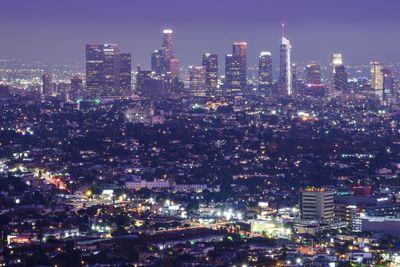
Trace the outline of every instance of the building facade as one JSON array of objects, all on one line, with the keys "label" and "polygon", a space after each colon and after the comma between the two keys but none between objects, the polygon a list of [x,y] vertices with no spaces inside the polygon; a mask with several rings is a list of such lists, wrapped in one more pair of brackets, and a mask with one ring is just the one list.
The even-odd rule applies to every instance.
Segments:
[{"label": "building facade", "polygon": [[334,217],[334,193],[332,190],[324,188],[307,188],[300,191],[300,201],[299,205],[300,207],[300,215],[302,220],[316,221],[327,222],[332,221]]},{"label": "building facade", "polygon": [[334,80],[334,89],[338,91],[346,92],[348,88],[348,75],[346,69],[344,65],[340,65],[335,67]]},{"label": "building facade", "polygon": [[218,89],[219,88],[218,83],[218,54],[213,54],[207,53],[203,55],[202,66],[204,67],[205,71],[205,80],[206,86],[207,96],[214,97],[222,96]]},{"label": "building facade", "polygon": [[193,65],[189,67],[190,83],[189,89],[190,91],[190,95],[192,96],[203,97],[207,96],[206,83],[206,72],[204,67],[202,66],[193,66]]},{"label": "building facade", "polygon": [[382,100],[384,95],[383,90],[383,75],[382,70],[383,68],[382,63],[378,62],[371,62],[371,67],[370,71],[371,75],[371,79],[370,82],[372,91],[373,89],[374,94],[378,99]]},{"label": "building facade", "polygon": [[42,79],[42,86],[41,91],[40,93],[43,98],[47,97],[51,95],[53,91],[53,84],[51,75],[46,73],[47,74],[43,74]]},{"label": "building facade", "polygon": [[271,52],[264,51],[260,53],[259,58],[258,79],[258,88],[262,93],[266,93],[270,94],[271,92],[272,87],[273,83],[273,76],[272,59]]},{"label": "building facade", "polygon": [[131,54],[129,53],[121,53],[120,56],[120,71],[119,75],[120,83],[119,82],[120,90],[122,95],[127,96],[132,94],[132,87],[131,83],[132,77],[132,61]]},{"label": "building facade", "polygon": [[225,84],[224,84],[226,95],[230,97],[239,96],[237,95],[242,95],[243,93],[241,86],[241,71],[240,67],[241,63],[241,59],[239,55],[229,54],[227,54],[225,58]]},{"label": "building facade", "polygon": [[280,67],[279,84],[280,94],[285,95],[291,95],[292,93],[292,82],[291,59],[292,47],[289,40],[285,37],[283,35],[282,40],[282,42],[280,48]]},{"label": "building facade", "polygon": [[247,47],[248,47],[246,42],[234,42],[232,48],[232,54],[238,56],[239,62],[239,77],[240,87],[243,94],[246,90],[247,84]]}]

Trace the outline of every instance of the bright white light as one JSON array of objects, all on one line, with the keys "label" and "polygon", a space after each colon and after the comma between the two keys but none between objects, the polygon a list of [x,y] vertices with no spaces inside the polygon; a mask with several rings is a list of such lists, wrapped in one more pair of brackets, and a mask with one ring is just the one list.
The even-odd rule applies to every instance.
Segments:
[{"label": "bright white light", "polygon": [[271,56],[271,52],[267,51],[263,51],[260,53],[260,57],[265,56]]}]

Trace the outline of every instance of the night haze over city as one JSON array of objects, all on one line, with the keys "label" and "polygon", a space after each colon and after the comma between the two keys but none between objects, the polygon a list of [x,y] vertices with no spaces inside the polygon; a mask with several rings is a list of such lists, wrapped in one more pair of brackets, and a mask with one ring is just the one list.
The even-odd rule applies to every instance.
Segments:
[{"label": "night haze over city", "polygon": [[17,0],[15,1],[2,1],[0,11],[1,33],[9,38],[2,38],[2,49],[0,53],[1,58],[15,57],[30,60],[49,60],[52,64],[72,60],[81,61],[83,56],[81,48],[85,43],[96,42],[115,42],[134,55],[135,63],[148,66],[148,55],[159,45],[158,34],[163,28],[172,27],[176,33],[176,47],[183,64],[187,66],[199,60],[197,55],[207,51],[219,53],[227,53],[229,44],[236,40],[246,40],[249,44],[249,63],[256,64],[258,50],[271,49],[276,55],[281,33],[280,26],[282,22],[286,23],[287,31],[296,47],[296,60],[313,60],[321,63],[328,60],[327,54],[340,50],[347,55],[347,62],[354,64],[367,64],[366,55],[370,55],[377,60],[392,62],[400,62],[400,57],[397,51],[400,41],[398,11],[400,4],[397,0],[384,0],[370,3],[364,0],[341,0],[333,1],[303,0],[299,1],[287,0],[280,1],[262,0],[241,1],[221,0],[186,1],[182,0],[163,1],[153,0],[142,1],[70,0],[55,1],[51,0]]},{"label": "night haze over city", "polygon": [[400,2],[396,0],[204,0],[200,1],[164,0],[129,1],[125,0],[3,0],[0,7],[0,266],[109,267],[113,266],[232,267],[269,266],[306,267],[400,266]]}]

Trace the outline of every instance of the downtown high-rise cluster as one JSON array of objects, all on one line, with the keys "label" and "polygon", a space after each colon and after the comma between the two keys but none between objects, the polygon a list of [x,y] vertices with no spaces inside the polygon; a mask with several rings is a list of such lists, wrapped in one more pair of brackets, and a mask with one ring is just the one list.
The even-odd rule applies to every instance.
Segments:
[{"label": "downtown high-rise cluster", "polygon": [[[128,53],[121,53],[118,44],[86,44],[86,79],[78,76],[73,77],[64,95],[67,100],[76,100],[80,98],[109,97],[124,97],[136,95],[154,100],[165,98],[193,97],[220,98],[235,98],[253,94],[283,97],[292,96],[331,97],[362,92],[366,96],[382,100],[393,100],[395,96],[393,71],[379,62],[371,62],[370,76],[368,80],[359,79],[355,81],[350,78],[341,53],[332,53],[329,64],[329,81],[322,78],[323,67],[319,64],[313,63],[306,65],[304,79],[299,79],[298,66],[292,61],[292,44],[286,35],[282,33],[279,58],[279,74],[275,81],[272,57],[271,51],[260,51],[257,75],[257,80],[249,83],[248,72],[248,43],[243,41],[237,41],[233,43],[231,52],[225,55],[224,62],[220,62],[218,54],[212,53],[203,54],[201,64],[189,66],[186,74],[182,75],[183,71],[175,54],[173,29],[163,29],[161,48],[155,50],[151,55],[151,69],[145,69],[139,66],[136,70],[132,70],[132,56]],[[52,95],[54,88],[51,75],[45,73],[43,77],[43,83],[41,95],[45,97]],[[223,63],[224,73],[220,70]]]}]

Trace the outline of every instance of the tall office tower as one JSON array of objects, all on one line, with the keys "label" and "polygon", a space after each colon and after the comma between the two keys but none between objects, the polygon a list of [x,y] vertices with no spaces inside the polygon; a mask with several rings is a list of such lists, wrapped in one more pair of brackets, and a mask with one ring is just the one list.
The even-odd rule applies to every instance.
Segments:
[{"label": "tall office tower", "polygon": [[308,220],[324,222],[328,222],[333,220],[334,216],[334,191],[324,188],[308,188],[300,191],[300,204],[299,202],[300,209],[300,216],[302,220]]},{"label": "tall office tower", "polygon": [[330,58],[329,64],[331,69],[331,72],[329,76],[330,81],[329,82],[329,89],[333,90],[334,88],[335,90],[335,79],[336,67],[341,66],[344,64],[343,61],[343,57],[341,53],[333,53]]},{"label": "tall office tower", "polygon": [[225,58],[225,82],[224,86],[226,91],[226,95],[232,97],[240,95],[243,93],[241,86],[241,59],[240,55],[227,54]]},{"label": "tall office tower", "polygon": [[374,95],[380,99],[381,101],[383,98],[383,84],[382,63],[378,62],[371,62],[371,78],[370,82],[372,90],[374,91]]},{"label": "tall office tower", "polygon": [[119,63],[120,51],[118,45],[114,44],[103,44],[104,62],[104,68],[103,66],[104,74],[104,87],[102,93],[103,96],[112,96],[121,95],[120,88],[120,82],[119,77],[120,71],[119,67],[120,67]]},{"label": "tall office tower", "polygon": [[120,51],[118,45],[114,44],[88,44],[86,47],[86,81],[88,93],[91,96],[110,96],[121,95],[120,88],[120,81],[119,77],[120,73]]},{"label": "tall office tower", "polygon": [[273,81],[273,74],[272,61],[271,52],[261,52],[259,58],[258,80],[258,87],[261,92],[270,94],[271,92]]},{"label": "tall office tower", "polygon": [[309,87],[319,86],[322,84],[321,73],[321,66],[317,64],[308,64],[306,68],[306,85]]},{"label": "tall office tower", "polygon": [[179,59],[175,58],[171,58],[169,61],[169,72],[174,76],[179,78]]},{"label": "tall office tower", "polygon": [[87,92],[89,96],[101,95],[104,83],[104,77],[103,64],[104,60],[103,45],[99,44],[87,44],[86,47],[86,82]]},{"label": "tall office tower", "polygon": [[331,55],[330,60],[330,61],[331,72],[333,76],[336,72],[336,67],[344,65],[343,64],[343,57],[341,53],[335,53]]},{"label": "tall office tower", "polygon": [[291,61],[291,53],[292,47],[289,40],[285,37],[283,35],[282,40],[282,42],[280,48],[280,66],[279,85],[280,93],[284,95],[291,95],[292,93],[292,82]]},{"label": "tall office tower", "polygon": [[129,53],[121,53],[120,56],[120,63],[119,61],[120,67],[120,71],[119,76],[120,80],[119,84],[121,93],[122,95],[127,96],[132,94],[132,85],[131,87],[132,73],[131,75],[132,70],[131,63],[132,65],[131,58],[131,54]]},{"label": "tall office tower", "polygon": [[162,46],[165,50],[165,54],[168,59],[174,58],[173,41],[173,33],[172,29],[164,29],[163,32],[163,39]]},{"label": "tall office tower", "polygon": [[218,89],[218,55],[216,54],[211,54],[207,53],[203,55],[202,66],[204,67],[205,71],[206,79],[205,79],[207,94],[207,96],[216,97],[221,95]]},{"label": "tall office tower", "polygon": [[384,98],[386,99],[394,94],[394,78],[393,71],[390,69],[384,68],[383,70],[382,68],[383,80],[383,88]]},{"label": "tall office tower", "polygon": [[51,75],[46,73],[47,74],[43,74],[42,79],[42,86],[41,95],[42,97],[46,97],[50,96],[53,91],[53,86],[52,79]]},{"label": "tall office tower", "polygon": [[234,42],[232,48],[232,54],[240,57],[240,66],[239,64],[240,72],[240,87],[243,93],[245,92],[247,85],[247,43],[245,42]]},{"label": "tall office tower", "polygon": [[348,88],[348,75],[346,69],[344,65],[339,65],[335,67],[334,82],[334,89],[338,91],[346,92]]},{"label": "tall office tower", "polygon": [[67,99],[72,101],[76,101],[81,95],[83,92],[83,81],[80,77],[76,76],[74,76],[71,80],[70,92],[69,93],[67,96]]},{"label": "tall office tower", "polygon": [[167,72],[167,66],[165,53],[165,49],[163,47],[162,49],[156,50],[152,53],[151,58],[151,70],[157,74],[159,75]]},{"label": "tall office tower", "polygon": [[298,94],[296,95],[304,94],[304,84],[302,80],[298,78],[298,65],[294,64],[292,64],[292,70],[291,68],[292,78],[292,94]]},{"label": "tall office tower", "polygon": [[170,72],[176,77],[179,77],[179,60],[175,57],[174,48],[173,37],[173,33],[172,29],[164,29],[163,32],[163,40],[162,45],[163,55],[164,59],[162,61],[165,65],[162,69],[165,71],[161,73]]},{"label": "tall office tower", "polygon": [[207,96],[206,85],[206,72],[204,67],[202,66],[195,66],[191,65],[193,66],[189,66],[190,86],[189,85],[190,91],[190,95],[193,96],[198,96],[203,97]]}]

